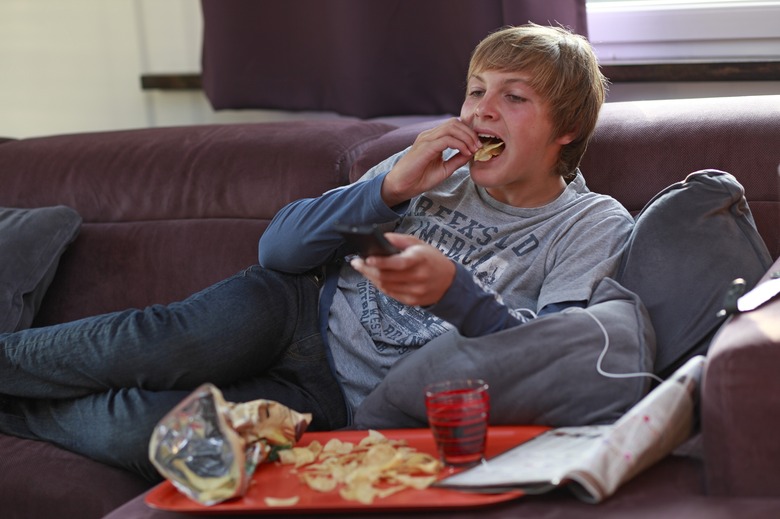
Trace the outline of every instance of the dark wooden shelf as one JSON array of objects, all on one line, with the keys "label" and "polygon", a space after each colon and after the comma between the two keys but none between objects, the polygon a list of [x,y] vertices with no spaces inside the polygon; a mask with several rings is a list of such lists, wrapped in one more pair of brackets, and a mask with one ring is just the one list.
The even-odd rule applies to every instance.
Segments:
[{"label": "dark wooden shelf", "polygon": [[676,82],[721,81],[780,81],[780,60],[776,61],[712,62],[647,63],[641,64],[605,65],[601,67],[605,76],[613,83],[642,82]]},{"label": "dark wooden shelf", "polygon": [[194,72],[190,74],[146,74],[141,76],[141,88],[144,90],[198,90],[202,89],[201,75]]},{"label": "dark wooden shelf", "polygon": [[[652,82],[741,81],[780,81],[780,60],[775,61],[703,62],[650,63],[632,64],[603,65],[602,70],[606,77],[613,83]],[[201,76],[197,73],[180,73],[178,74],[145,74],[141,76],[141,86],[143,90],[169,90],[173,91],[198,90],[202,88]]]}]

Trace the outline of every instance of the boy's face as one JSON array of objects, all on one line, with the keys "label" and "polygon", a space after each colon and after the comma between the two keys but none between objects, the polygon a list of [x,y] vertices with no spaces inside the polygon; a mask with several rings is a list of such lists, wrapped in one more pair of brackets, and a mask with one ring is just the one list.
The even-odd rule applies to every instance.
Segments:
[{"label": "boy's face", "polygon": [[536,207],[554,200],[566,186],[563,178],[554,172],[561,148],[573,140],[573,135],[554,136],[548,105],[528,84],[529,75],[523,72],[484,70],[478,72],[469,79],[466,98],[461,109],[460,119],[480,135],[496,137],[504,141],[504,149],[500,154],[485,162],[472,161],[470,169],[472,178],[476,184],[486,188],[489,194],[499,201],[518,207]]}]

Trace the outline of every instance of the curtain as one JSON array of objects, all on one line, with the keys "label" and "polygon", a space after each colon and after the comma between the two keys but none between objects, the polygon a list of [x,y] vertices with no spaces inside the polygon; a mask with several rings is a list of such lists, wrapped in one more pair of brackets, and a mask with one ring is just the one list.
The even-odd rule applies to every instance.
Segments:
[{"label": "curtain", "polygon": [[573,31],[587,36],[585,0],[344,0],[201,0],[204,25],[202,60],[203,87],[213,109],[267,109],[327,111],[363,118],[383,116],[457,114],[464,97],[466,73],[471,52],[478,42],[492,31],[506,25],[518,25],[529,22],[567,26]]}]

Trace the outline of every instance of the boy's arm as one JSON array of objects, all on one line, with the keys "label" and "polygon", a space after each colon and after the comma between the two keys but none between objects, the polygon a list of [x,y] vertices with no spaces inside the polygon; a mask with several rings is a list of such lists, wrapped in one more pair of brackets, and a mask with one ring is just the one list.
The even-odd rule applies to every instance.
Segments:
[{"label": "boy's arm", "polygon": [[292,202],[278,212],[258,243],[259,262],[263,267],[290,273],[303,273],[349,252],[342,250],[345,241],[334,229],[335,222],[340,221],[350,224],[385,224],[396,220],[405,208],[404,204],[398,207],[400,213],[384,204],[380,194],[384,173],[367,180],[329,191],[317,198],[303,199]]},{"label": "boy's arm", "polygon": [[434,304],[426,307],[428,311],[453,325],[464,337],[477,337],[516,326],[526,321],[531,315],[527,317],[514,314],[492,293],[485,290],[477,284],[466,268],[456,263],[456,272],[452,283],[441,299]]},{"label": "boy's arm", "polygon": [[[408,207],[409,200],[447,178],[458,168],[465,164],[481,144],[476,133],[458,119],[453,118],[436,127],[420,133],[412,146],[374,167],[357,183],[330,191],[317,198],[299,200],[284,207],[274,218],[259,242],[259,263],[264,267],[291,273],[301,273],[321,265],[343,254],[344,239],[333,228],[336,221],[348,224],[385,224],[396,220]],[[445,157],[444,153],[448,148],[460,152]]]},{"label": "boy's arm", "polygon": [[476,283],[470,273],[462,265],[456,264],[456,275],[450,287],[441,299],[436,303],[425,309],[455,326],[461,335],[468,337],[479,337],[519,325],[537,316],[560,311],[573,306],[582,307],[586,306],[587,301],[567,301],[548,305],[535,314],[530,310],[512,310],[498,299],[495,294],[485,290]]},{"label": "boy's arm", "polygon": [[[620,252],[631,231],[632,225],[628,218],[621,214],[598,215],[594,222],[588,220],[582,224],[589,232],[571,232],[575,242],[550,271],[544,281],[541,291],[546,296],[540,297],[541,309],[535,314],[532,310],[508,308],[494,293],[484,290],[474,279],[465,267],[458,265],[453,283],[438,302],[425,309],[454,325],[462,335],[472,337],[485,335],[521,324],[534,317],[560,311],[570,307],[586,308],[591,289],[603,278],[614,274],[620,258]],[[576,291],[559,286],[564,279],[566,286],[577,286]]]}]

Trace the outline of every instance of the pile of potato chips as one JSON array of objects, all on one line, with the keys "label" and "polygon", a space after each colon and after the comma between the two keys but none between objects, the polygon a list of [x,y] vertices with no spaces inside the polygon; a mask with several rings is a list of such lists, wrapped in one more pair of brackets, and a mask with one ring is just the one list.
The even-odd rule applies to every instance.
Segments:
[{"label": "pile of potato chips", "polygon": [[[338,491],[343,499],[371,505],[375,498],[383,498],[408,488],[425,489],[434,482],[443,465],[436,457],[416,451],[402,440],[390,440],[378,431],[371,430],[358,444],[331,439],[324,446],[316,440],[305,447],[296,447],[279,451],[280,463],[292,465],[302,482],[314,491],[325,492]],[[271,497],[265,501],[270,506],[282,506],[296,503],[286,500],[278,503]]]}]

